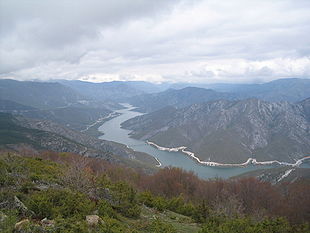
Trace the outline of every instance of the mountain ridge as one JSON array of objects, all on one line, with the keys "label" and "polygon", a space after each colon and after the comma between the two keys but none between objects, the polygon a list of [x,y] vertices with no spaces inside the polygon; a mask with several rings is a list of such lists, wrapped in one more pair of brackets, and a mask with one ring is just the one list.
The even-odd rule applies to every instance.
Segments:
[{"label": "mountain ridge", "polygon": [[256,99],[248,99],[236,101],[221,100],[198,104],[194,104],[188,107],[177,109],[172,107],[168,107],[148,114],[131,119],[123,123],[121,126],[132,131],[131,135],[132,137],[151,141],[161,146],[171,148],[185,146],[198,157],[203,160],[226,163],[240,163],[244,162],[249,158],[254,158],[259,161],[276,160],[288,162],[292,162],[304,156],[310,152],[310,124],[306,116],[305,107],[301,104],[291,104],[287,102],[282,102],[272,103]]}]

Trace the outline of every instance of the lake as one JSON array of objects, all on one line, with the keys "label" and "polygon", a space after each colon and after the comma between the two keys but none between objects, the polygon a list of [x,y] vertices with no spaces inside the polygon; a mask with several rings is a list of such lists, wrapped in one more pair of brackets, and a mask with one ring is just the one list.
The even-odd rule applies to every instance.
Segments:
[{"label": "lake", "polygon": [[144,152],[149,154],[157,158],[163,166],[172,166],[182,168],[188,171],[192,171],[196,174],[201,178],[216,178],[214,177],[226,178],[238,175],[245,172],[259,169],[276,167],[276,165],[258,166],[250,165],[246,167],[213,167],[201,165],[189,157],[184,154],[180,152],[175,152],[161,151],[149,145],[143,141],[134,139],[129,137],[130,130],[128,130],[121,128],[121,123],[136,116],[143,115],[143,113],[132,111],[133,107],[127,104],[123,105],[127,108],[116,111],[122,114],[104,123],[98,130],[105,134],[99,137],[99,138],[104,140],[113,141],[124,144],[136,151]]}]

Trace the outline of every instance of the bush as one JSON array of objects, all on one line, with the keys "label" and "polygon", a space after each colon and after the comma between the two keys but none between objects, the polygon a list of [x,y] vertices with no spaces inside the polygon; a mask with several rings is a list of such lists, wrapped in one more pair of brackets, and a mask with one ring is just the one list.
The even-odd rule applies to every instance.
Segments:
[{"label": "bush", "polygon": [[31,195],[27,206],[35,213],[37,218],[54,218],[58,217],[69,218],[75,217],[78,218],[82,218],[86,215],[91,213],[94,208],[94,203],[91,202],[84,194],[78,193],[73,192],[69,190],[62,190],[48,189],[48,190],[35,193]]},{"label": "bush", "polygon": [[15,224],[17,221],[17,212],[15,211],[10,211],[6,213],[5,214],[1,212],[0,213],[0,232],[5,233],[10,233],[14,231]]},{"label": "bush", "polygon": [[162,211],[167,208],[167,200],[160,196],[153,196],[151,192],[147,191],[139,194],[139,202],[142,203],[147,206],[151,208],[155,208],[160,211]]},{"label": "bush", "polygon": [[88,227],[86,221],[77,221],[77,220],[73,218],[61,219],[63,218],[58,218],[57,220],[56,218],[56,223],[54,228],[52,232],[55,233],[72,233],[81,232],[79,233],[89,232]]},{"label": "bush", "polygon": [[159,218],[155,218],[151,223],[148,228],[148,231],[154,233],[175,233],[176,231],[176,229],[170,224],[160,220]]},{"label": "bush", "polygon": [[100,200],[98,204],[98,213],[100,217],[109,217],[116,218],[117,214],[116,213],[112,207],[108,202],[104,200]]},{"label": "bush", "polygon": [[113,199],[113,204],[112,204],[115,209],[122,214],[127,217],[133,217],[135,218],[140,216],[141,210],[140,206],[138,204],[136,192],[130,185],[124,182],[119,182],[112,185],[111,185],[110,189],[112,193],[111,192]]},{"label": "bush", "polygon": [[127,227],[124,227],[120,222],[115,219],[107,217],[104,217],[103,219],[103,223],[99,225],[97,229],[94,229],[94,232],[107,233],[114,233],[129,232],[133,232],[127,230]]},{"label": "bush", "polygon": [[260,222],[255,222],[248,218],[239,218],[227,219],[217,217],[219,218],[210,220],[204,225],[202,229],[199,233],[262,233],[260,232],[269,233],[293,233],[298,232],[300,233],[305,232],[303,233],[309,232],[306,227],[302,229],[301,228],[297,231],[291,227],[287,221],[282,218],[272,219],[266,219]]}]

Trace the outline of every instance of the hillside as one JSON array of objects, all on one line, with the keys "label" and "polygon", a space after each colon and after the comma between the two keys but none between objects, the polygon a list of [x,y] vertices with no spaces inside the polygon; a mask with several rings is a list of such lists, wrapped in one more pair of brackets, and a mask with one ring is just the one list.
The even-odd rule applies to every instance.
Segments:
[{"label": "hillside", "polygon": [[19,117],[15,117],[10,114],[0,113],[0,118],[1,122],[0,127],[0,144],[1,148],[12,149],[18,151],[28,147],[32,148],[35,150],[49,150],[59,152],[70,152],[82,155],[88,157],[98,157],[114,163],[126,164],[132,167],[139,167],[151,171],[157,163],[154,158],[146,154],[134,151],[121,144],[106,141],[94,138],[85,134],[70,129],[53,122]]},{"label": "hillside", "polygon": [[30,118],[46,120],[50,120],[79,131],[84,130],[88,127],[93,124],[97,121],[101,121],[105,119],[110,117],[110,115],[115,108],[120,108],[121,106],[115,104],[113,105],[92,101],[81,101],[81,103],[75,103],[68,106],[54,108],[42,109],[35,108],[17,103],[13,101],[0,99],[0,112],[11,113],[15,115],[19,115]]},{"label": "hillside", "polygon": [[274,185],[284,184],[298,182],[309,182],[310,180],[310,168],[301,168],[283,167],[279,167],[277,168],[265,169],[261,169],[245,173],[235,177],[230,178],[233,179],[238,179],[243,178],[254,177],[264,182],[269,182]]},{"label": "hillside", "polygon": [[108,116],[112,112],[104,107],[100,107],[96,108],[92,107],[76,106],[70,106],[68,107],[60,108],[44,110],[32,110],[20,112],[20,111],[15,112],[15,114],[21,115],[25,117],[30,118],[46,120],[52,121],[63,125],[64,126],[80,131],[86,129],[88,125],[92,124],[98,120]]},{"label": "hillside", "polygon": [[13,101],[8,100],[0,99],[0,111],[3,112],[22,112],[26,111],[35,110],[35,108],[28,106],[17,103]]},{"label": "hillside", "polygon": [[[240,232],[267,232],[304,233],[309,232],[309,185],[302,183],[297,183],[287,186],[284,193],[282,186],[276,186],[253,179],[240,179],[233,181],[224,181],[218,180],[204,181],[200,180],[194,175],[175,168],[166,168],[153,175],[141,174],[134,170],[117,165],[113,165],[103,160],[96,158],[87,158],[68,153],[57,153],[49,152],[25,157],[10,153],[0,153],[0,230],[4,233],[16,232],[21,233],[46,232],[59,233],[74,232],[89,233],[102,232],[117,233],[121,232],[130,233],[138,232],[145,233],[200,233],[219,232],[223,233]],[[164,178],[168,182],[162,182]]]},{"label": "hillside", "polygon": [[279,160],[293,163],[296,160],[309,154],[310,150],[310,123],[307,115],[309,111],[308,106],[309,99],[297,104],[292,104],[285,102],[272,103],[255,99],[246,99],[248,100],[234,101],[223,100],[191,105],[191,106],[179,109],[172,107],[167,107],[155,112],[131,119],[123,123],[122,126],[127,129],[133,130],[132,137],[150,141],[164,147],[174,148],[176,147],[185,146],[202,160],[224,163],[243,163],[249,158],[255,158],[259,161]]}]

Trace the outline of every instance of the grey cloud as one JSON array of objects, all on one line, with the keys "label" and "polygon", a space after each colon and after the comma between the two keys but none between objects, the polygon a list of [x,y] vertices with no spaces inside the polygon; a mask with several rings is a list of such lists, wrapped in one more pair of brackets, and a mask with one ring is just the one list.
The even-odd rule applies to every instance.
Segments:
[{"label": "grey cloud", "polygon": [[[66,0],[62,1],[2,0],[0,8],[0,69],[1,77],[13,77],[23,79],[37,78],[44,79],[59,77],[73,79],[101,76],[117,77],[121,79],[156,77],[182,79],[196,79],[214,80],[218,78],[228,78],[247,77],[253,79],[258,76],[269,77],[304,74],[310,76],[310,70],[305,68],[310,54],[310,36],[309,14],[310,4],[309,0],[273,0],[255,0],[251,1],[243,0],[222,1],[210,0],[161,0],[157,1],[141,0],[101,0],[80,1]],[[245,64],[244,66],[228,66],[237,61]],[[284,64],[277,66],[273,63],[277,59]],[[288,68],[292,62],[296,68],[292,71]],[[262,63],[257,66],[256,61]]]}]

